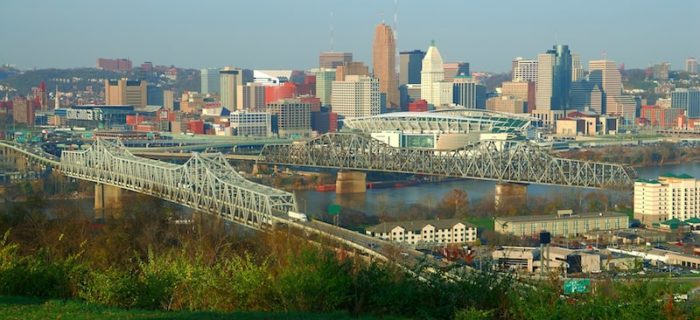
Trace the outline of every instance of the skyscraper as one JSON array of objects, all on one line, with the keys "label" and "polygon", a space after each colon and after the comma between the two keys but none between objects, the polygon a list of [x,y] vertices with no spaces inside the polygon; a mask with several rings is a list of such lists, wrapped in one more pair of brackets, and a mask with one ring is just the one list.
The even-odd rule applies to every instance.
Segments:
[{"label": "skyscraper", "polygon": [[220,89],[220,78],[219,69],[213,68],[207,69],[200,69],[201,81],[201,93],[206,94],[218,94]]},{"label": "skyscraper", "polygon": [[379,87],[379,81],[375,78],[366,76],[350,75],[345,77],[345,80],[339,81],[334,81],[332,87],[332,97],[331,99],[332,111],[346,118],[379,115],[381,106]]},{"label": "skyscraper", "polygon": [[332,84],[336,79],[336,70],[331,68],[319,68],[312,70],[316,77],[316,96],[321,100],[321,104],[325,106],[331,103]]},{"label": "skyscraper", "polygon": [[576,81],[581,80],[584,78],[584,71],[583,66],[581,62],[581,58],[579,54],[572,54],[571,56],[572,68],[572,76],[571,80],[572,82]]},{"label": "skyscraper", "polygon": [[359,61],[352,61],[354,62],[349,62],[339,66],[335,70],[336,74],[334,80],[343,81],[347,75],[353,75],[370,76],[369,67],[364,64],[363,62]]},{"label": "skyscraper", "polygon": [[400,59],[399,82],[400,85],[411,84],[421,84],[421,77],[422,61],[425,55],[425,52],[420,50],[414,50],[410,51],[400,52]]},{"label": "skyscraper", "polygon": [[221,105],[228,108],[230,110],[238,110],[238,98],[237,96],[238,90],[237,86],[241,84],[240,80],[241,76],[241,70],[235,69],[232,67],[226,67],[219,71],[220,79],[220,97]]},{"label": "skyscraper", "polygon": [[621,75],[615,61],[607,60],[593,60],[589,62],[589,81],[594,87],[599,86],[602,91],[604,104],[601,113],[608,113],[608,106],[612,106],[616,104],[616,98],[622,95],[622,84]]},{"label": "skyscraper", "polygon": [[375,77],[379,79],[380,87],[380,92],[386,94],[388,109],[399,109],[399,101],[398,82],[396,70],[396,45],[393,32],[390,26],[382,23],[375,28],[375,32],[373,44],[373,72]]},{"label": "skyscraper", "polygon": [[422,62],[421,79],[421,99],[426,100],[429,104],[436,105],[442,104],[440,96],[439,83],[443,82],[444,78],[444,69],[443,60],[433,40]]},{"label": "skyscraper", "polygon": [[514,59],[512,63],[512,81],[515,82],[532,81],[530,82],[537,83],[538,67],[538,60],[527,60],[520,57]]},{"label": "skyscraper", "polygon": [[538,54],[538,80],[536,84],[536,104],[538,109],[543,110],[562,110],[567,109],[572,75],[572,64],[570,51],[567,45],[555,45],[552,49],[543,54]]},{"label": "skyscraper", "polygon": [[348,52],[336,52],[333,51],[329,52],[322,52],[319,56],[319,68],[335,68],[340,65],[347,63],[352,62],[353,56],[352,58],[352,53]]},{"label": "skyscraper", "polygon": [[698,72],[698,64],[697,60],[693,57],[688,57],[690,58],[686,59],[685,66],[685,71],[689,73],[694,74]]}]

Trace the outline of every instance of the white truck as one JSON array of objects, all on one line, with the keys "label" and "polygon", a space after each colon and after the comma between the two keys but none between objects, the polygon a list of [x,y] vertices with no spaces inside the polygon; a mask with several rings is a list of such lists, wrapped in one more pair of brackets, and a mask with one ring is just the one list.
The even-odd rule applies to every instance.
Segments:
[{"label": "white truck", "polygon": [[294,220],[303,222],[307,222],[308,220],[306,214],[292,211],[288,211],[288,217],[292,220]]}]

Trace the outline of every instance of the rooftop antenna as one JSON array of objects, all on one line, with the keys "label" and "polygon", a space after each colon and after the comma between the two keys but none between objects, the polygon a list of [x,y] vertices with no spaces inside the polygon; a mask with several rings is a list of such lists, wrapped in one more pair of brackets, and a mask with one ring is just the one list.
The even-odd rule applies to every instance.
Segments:
[{"label": "rooftop antenna", "polygon": [[395,57],[395,72],[400,72],[400,60],[398,46],[398,0],[394,0],[394,22],[393,20],[394,27],[393,25],[395,47],[396,49],[394,53]]},{"label": "rooftop antenna", "polygon": [[330,51],[333,52],[334,50],[334,13],[332,10],[330,13],[331,22],[330,29]]},{"label": "rooftop antenna", "polygon": [[602,51],[601,54],[602,59],[605,60],[607,59],[607,53],[606,51]]}]

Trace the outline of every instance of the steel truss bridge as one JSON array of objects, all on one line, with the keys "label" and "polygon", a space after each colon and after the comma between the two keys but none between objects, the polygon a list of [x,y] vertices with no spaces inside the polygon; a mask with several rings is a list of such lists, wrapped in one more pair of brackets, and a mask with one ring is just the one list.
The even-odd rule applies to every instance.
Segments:
[{"label": "steel truss bridge", "polygon": [[219,216],[227,220],[257,228],[272,224],[274,216],[285,216],[287,212],[297,210],[294,196],[290,193],[249,181],[240,176],[236,171],[220,153],[208,154],[193,153],[190,159],[182,165],[173,164],[134,156],[119,142],[111,143],[98,139],[90,148],[84,151],[63,151],[60,161],[60,171],[67,176],[113,186],[157,197],[187,206],[191,208]]},{"label": "steel truss bridge", "polygon": [[258,158],[257,163],[309,167],[319,167],[365,171],[374,171],[433,175],[529,184],[538,184],[595,188],[615,188],[632,187],[636,173],[631,167],[618,164],[574,160],[555,157],[549,154],[545,149],[526,141],[480,141],[455,150],[447,150],[396,148],[366,136],[352,133],[328,133],[303,143],[291,144],[265,145]]}]

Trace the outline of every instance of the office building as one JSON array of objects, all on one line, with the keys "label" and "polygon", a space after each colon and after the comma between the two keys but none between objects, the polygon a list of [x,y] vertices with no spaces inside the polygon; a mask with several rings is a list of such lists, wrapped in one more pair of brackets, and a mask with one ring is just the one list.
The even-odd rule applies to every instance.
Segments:
[{"label": "office building", "polygon": [[582,80],[573,81],[571,86],[569,102],[569,106],[571,109],[581,111],[590,110],[591,98],[591,93],[593,90],[594,85],[587,80],[581,79]]},{"label": "office building", "polygon": [[519,98],[511,96],[500,96],[498,97],[493,97],[486,100],[486,110],[498,112],[519,114],[520,113],[527,113],[527,102]]},{"label": "office building", "polygon": [[265,104],[273,103],[279,100],[286,99],[294,98],[296,95],[296,85],[291,82],[286,82],[281,84],[275,85],[265,85]]},{"label": "office building", "polygon": [[679,88],[674,90],[671,94],[671,107],[675,109],[681,109],[685,111],[685,115],[689,118],[694,119],[700,118],[700,88]]},{"label": "office building", "polygon": [[374,77],[378,78],[380,86],[380,92],[386,95],[387,105],[388,109],[397,110],[399,106],[398,77],[396,70],[396,45],[393,32],[390,26],[382,23],[375,28],[373,47],[373,73]]},{"label": "office building", "polygon": [[523,59],[522,57],[518,57],[512,61],[512,82],[531,82],[536,83],[538,79],[538,60],[533,60]]},{"label": "office building", "polygon": [[353,61],[352,53],[348,52],[334,52],[322,52],[319,57],[319,68],[323,68],[332,69],[336,67]]},{"label": "office building", "polygon": [[164,102],[164,98],[163,89],[159,86],[158,86],[151,84],[147,85],[147,105],[159,106],[163,106]]},{"label": "office building", "polygon": [[572,70],[572,74],[571,81],[573,82],[581,80],[583,80],[585,76],[585,72],[581,61],[581,58],[579,54],[572,54],[571,56]]},{"label": "office building", "polygon": [[332,97],[331,99],[332,111],[345,118],[362,117],[377,115],[379,114],[381,105],[379,87],[379,83],[377,79],[373,77],[352,75],[346,76],[344,81],[334,81],[332,85]]},{"label": "office building", "polygon": [[218,68],[211,68],[207,69],[200,69],[201,81],[201,93],[206,94],[219,94],[220,90],[220,76]]},{"label": "office building", "polygon": [[441,97],[443,86],[439,84],[444,82],[444,69],[443,60],[437,47],[436,47],[434,42],[432,42],[422,62],[421,79],[421,99],[426,100],[430,105],[439,106],[446,102]]},{"label": "office building", "polygon": [[558,214],[550,215],[518,216],[510,217],[497,217],[494,222],[494,227],[496,232],[504,234],[510,234],[520,237],[537,237],[541,231],[549,231],[553,237],[569,237],[581,235],[590,231],[597,230],[613,230],[627,228],[629,227],[629,218],[625,213],[611,212],[602,212],[574,214],[571,210],[559,210]]},{"label": "office building", "polygon": [[697,60],[693,57],[689,57],[685,62],[685,71],[689,73],[694,74],[698,73],[698,64]]},{"label": "office building", "polygon": [[531,81],[521,81],[517,82],[511,81],[507,81],[502,83],[501,90],[501,95],[514,97],[522,100],[527,103],[526,108],[527,106],[526,112],[531,112],[535,107],[535,83]]},{"label": "office building", "polygon": [[321,100],[321,104],[325,106],[329,105],[331,101],[332,88],[332,84],[336,79],[336,69],[321,68],[310,70],[316,77],[316,96]]},{"label": "office building", "polygon": [[100,69],[109,71],[118,72],[130,71],[132,68],[132,61],[122,58],[117,59],[113,59],[97,58],[97,68]]},{"label": "office building", "polygon": [[480,84],[472,78],[468,76],[458,76],[454,78],[453,85],[453,103],[469,109],[485,109],[486,105],[486,87]]},{"label": "office building", "polygon": [[589,81],[594,86],[599,86],[604,96],[604,101],[603,112],[609,114],[619,114],[624,112],[616,111],[617,102],[622,94],[622,80],[620,72],[616,65],[615,61],[607,60],[593,60],[589,62]]},{"label": "office building", "polygon": [[273,124],[273,130],[281,137],[308,137],[311,133],[311,104],[302,102],[298,99],[283,99],[266,105],[267,111],[276,118],[276,126]]},{"label": "office building", "polygon": [[400,52],[400,60],[399,81],[399,85],[414,84],[421,84],[421,79],[422,61],[425,56],[425,52],[421,50],[414,50],[408,51]]},{"label": "office building", "polygon": [[246,136],[267,137],[272,135],[272,127],[271,114],[267,112],[234,111],[230,115],[230,126],[232,129],[232,134],[235,136]]},{"label": "office building", "polygon": [[345,63],[336,67],[336,71],[335,80],[341,81],[345,80],[345,77],[349,75],[362,76],[370,76],[369,67],[362,62],[358,61],[351,62]]},{"label": "office building", "polygon": [[641,102],[638,98],[633,96],[621,95],[622,96],[612,97],[606,96],[606,110],[605,114],[609,115],[614,116],[622,117],[625,124],[633,124],[636,118]]},{"label": "office building", "polygon": [[266,94],[265,89],[267,88],[263,85],[258,83],[247,83],[246,85],[237,85],[238,92],[237,97],[239,100],[238,105],[240,110],[264,110],[266,104],[265,100]]},{"label": "office building", "polygon": [[444,63],[444,81],[448,82],[452,82],[457,76],[470,76],[470,67],[469,63],[465,62],[454,62],[450,63]]},{"label": "office building", "polygon": [[700,185],[696,179],[688,175],[676,175],[669,174],[661,176],[656,180],[647,180],[641,179],[636,181],[634,185],[634,217],[639,220],[644,224],[650,226],[655,223],[676,219],[683,221],[688,219],[700,217]]},{"label": "office building", "polygon": [[238,90],[237,86],[242,85],[242,70],[231,67],[226,67],[219,71],[220,81],[220,96],[221,106],[228,108],[230,110],[238,110]]},{"label": "office building", "polygon": [[565,110],[568,106],[569,93],[571,84],[572,72],[571,54],[567,45],[557,45],[543,54],[538,54],[538,72],[536,86],[536,101],[537,109],[544,110]]},{"label": "office building", "polygon": [[143,80],[133,80],[122,79],[118,80],[105,80],[105,105],[132,105],[136,109],[141,109],[146,107],[147,103],[147,81]]},{"label": "office building", "polygon": [[477,240],[477,231],[476,226],[462,220],[456,219],[443,219],[439,220],[428,220],[388,222],[366,228],[366,234],[370,236],[389,241],[407,243],[412,245],[421,244],[428,245],[458,243],[469,243]]}]

